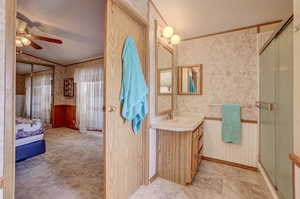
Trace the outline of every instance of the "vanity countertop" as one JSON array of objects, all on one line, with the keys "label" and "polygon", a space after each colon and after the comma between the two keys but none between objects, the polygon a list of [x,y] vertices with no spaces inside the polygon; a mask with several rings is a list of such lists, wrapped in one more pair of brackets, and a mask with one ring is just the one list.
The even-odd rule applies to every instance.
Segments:
[{"label": "vanity countertop", "polygon": [[151,122],[151,128],[163,130],[176,131],[181,132],[192,131],[198,127],[204,120],[204,116],[180,116],[176,116],[172,119],[167,119],[156,121]]}]

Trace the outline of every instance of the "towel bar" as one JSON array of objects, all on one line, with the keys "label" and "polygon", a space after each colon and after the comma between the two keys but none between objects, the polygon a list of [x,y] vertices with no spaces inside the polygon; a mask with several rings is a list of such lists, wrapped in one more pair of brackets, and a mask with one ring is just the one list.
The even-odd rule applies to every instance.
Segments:
[{"label": "towel bar", "polygon": [[[257,106],[253,104],[254,105],[249,105],[251,104],[247,105],[242,105],[241,108],[251,108]],[[210,104],[209,106],[213,107],[217,106],[221,106],[224,104]]]}]

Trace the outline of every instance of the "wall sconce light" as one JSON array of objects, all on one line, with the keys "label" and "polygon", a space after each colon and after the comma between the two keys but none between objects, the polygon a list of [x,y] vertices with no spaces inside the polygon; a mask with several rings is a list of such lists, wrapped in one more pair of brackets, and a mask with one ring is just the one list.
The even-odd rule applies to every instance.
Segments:
[{"label": "wall sconce light", "polygon": [[173,27],[169,26],[165,27],[163,30],[163,34],[162,32],[163,37],[167,38],[171,38],[174,33],[174,31]]},{"label": "wall sconce light", "polygon": [[175,34],[175,35],[172,36],[170,40],[171,44],[175,45],[179,44],[181,40],[180,36]]},{"label": "wall sconce light", "polygon": [[179,44],[181,40],[180,36],[176,34],[174,34],[174,30],[173,27],[169,26],[168,26],[164,28],[162,32],[162,37],[163,37],[169,40],[169,43],[175,45]]}]

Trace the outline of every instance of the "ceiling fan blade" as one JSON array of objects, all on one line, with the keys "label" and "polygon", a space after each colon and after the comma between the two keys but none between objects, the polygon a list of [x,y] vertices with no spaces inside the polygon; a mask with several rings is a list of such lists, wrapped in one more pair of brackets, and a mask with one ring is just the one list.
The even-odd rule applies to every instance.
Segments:
[{"label": "ceiling fan blade", "polygon": [[17,12],[17,18],[24,21],[28,24],[29,27],[33,27],[39,25],[37,23],[31,20],[31,19],[20,12]]},{"label": "ceiling fan blade", "polygon": [[33,39],[36,39],[45,41],[59,44],[61,44],[64,42],[61,40],[52,38],[36,35],[31,35],[32,40]]},{"label": "ceiling fan blade", "polygon": [[29,41],[31,41],[30,45],[34,48],[40,50],[38,49],[42,49],[42,47],[36,43],[31,40]]}]

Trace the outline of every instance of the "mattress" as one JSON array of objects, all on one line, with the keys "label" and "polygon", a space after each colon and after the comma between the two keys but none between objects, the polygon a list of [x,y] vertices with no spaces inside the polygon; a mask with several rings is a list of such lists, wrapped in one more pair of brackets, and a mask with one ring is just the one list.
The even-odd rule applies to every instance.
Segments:
[{"label": "mattress", "polygon": [[24,138],[18,139],[17,139],[15,143],[16,147],[31,143],[38,141],[43,140],[44,134],[40,134],[38,135],[32,136]]},{"label": "mattress", "polygon": [[44,132],[44,128],[43,124],[39,119],[35,119],[31,120],[30,119],[22,118],[18,117],[17,119],[16,117],[16,140],[34,136],[43,134]]}]

